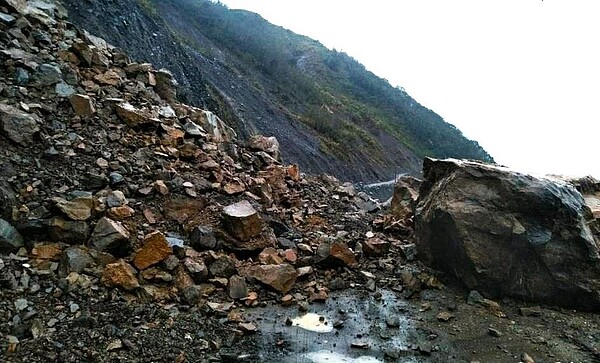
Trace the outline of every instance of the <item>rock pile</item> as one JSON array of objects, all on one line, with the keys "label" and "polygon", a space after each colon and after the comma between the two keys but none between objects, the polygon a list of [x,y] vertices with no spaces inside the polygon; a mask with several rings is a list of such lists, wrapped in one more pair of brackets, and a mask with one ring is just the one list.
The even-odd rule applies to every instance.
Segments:
[{"label": "rock pile", "polygon": [[[280,160],[279,144],[275,138],[255,135],[245,144],[237,141],[234,131],[213,113],[176,102],[176,83],[167,70],[157,70],[150,64],[133,62],[122,51],[72,25],[59,5],[37,1],[0,1],[0,166],[3,176],[0,186],[0,252],[12,258],[25,259],[34,273],[65,279],[70,285],[96,289],[98,283],[161,301],[180,301],[191,305],[207,299],[234,299],[256,304],[256,291],[274,291],[284,294],[296,288],[295,302],[325,289],[326,281],[315,282],[316,273],[312,266],[358,268],[362,250],[375,202],[328,176],[306,178],[296,165],[283,165]],[[365,255],[385,257],[390,243],[374,241],[365,244]],[[2,279],[13,282],[16,272],[4,269]],[[299,280],[312,280],[311,285],[296,287]]]}]

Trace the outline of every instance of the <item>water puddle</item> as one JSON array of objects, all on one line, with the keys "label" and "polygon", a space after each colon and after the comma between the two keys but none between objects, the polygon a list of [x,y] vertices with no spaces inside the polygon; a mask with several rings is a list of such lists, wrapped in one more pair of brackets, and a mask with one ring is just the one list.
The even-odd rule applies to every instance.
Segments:
[{"label": "water puddle", "polygon": [[308,313],[299,317],[292,319],[292,326],[296,326],[309,331],[320,333],[327,333],[333,331],[333,325],[323,316],[318,314],[312,313]]},{"label": "water puddle", "polygon": [[342,355],[342,354],[326,351],[319,351],[306,354],[305,355],[309,362],[316,363],[383,363],[383,361],[378,359],[374,357],[366,356],[361,356],[354,358]]}]

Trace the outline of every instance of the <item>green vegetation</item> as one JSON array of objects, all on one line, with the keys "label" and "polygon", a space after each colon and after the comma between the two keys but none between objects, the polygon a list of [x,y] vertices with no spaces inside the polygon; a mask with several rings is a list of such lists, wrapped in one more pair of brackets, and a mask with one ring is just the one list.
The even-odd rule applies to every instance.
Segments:
[{"label": "green vegetation", "polygon": [[[220,49],[225,49],[236,58],[237,66],[253,83],[261,85],[260,89],[272,94],[281,107],[318,132],[324,149],[343,157],[352,154],[352,149],[366,151],[376,162],[384,152],[381,140],[381,130],[390,135],[419,156],[470,158],[491,161],[491,157],[475,142],[465,138],[457,128],[447,123],[438,115],[418,103],[402,89],[393,87],[385,80],[366,70],[364,66],[345,53],[327,49],[318,42],[269,23],[257,14],[239,10],[231,10],[220,3],[207,0],[161,0],[160,5],[181,8],[182,23],[192,24],[196,33],[200,33]],[[188,38],[186,44],[197,47],[205,53],[200,43]],[[143,4],[153,1],[155,6],[159,5],[159,0],[138,0]]]}]

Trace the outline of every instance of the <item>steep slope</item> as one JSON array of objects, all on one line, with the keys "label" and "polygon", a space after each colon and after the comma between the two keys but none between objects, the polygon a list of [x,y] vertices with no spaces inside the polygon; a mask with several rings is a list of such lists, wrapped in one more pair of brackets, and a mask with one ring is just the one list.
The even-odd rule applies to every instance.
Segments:
[{"label": "steep slope", "polygon": [[468,140],[454,127],[433,112],[422,106],[402,90],[393,87],[386,81],[374,75],[346,54],[328,50],[318,42],[273,25],[254,13],[228,9],[219,3],[197,0],[136,1],[112,0],[99,3],[64,0],[73,21],[125,50],[136,58],[146,60],[173,71],[181,86],[180,100],[212,110],[232,125],[243,140],[256,132],[276,136],[283,146],[283,159],[289,162],[298,162],[306,171],[330,173],[344,179],[359,181],[374,181],[388,179],[398,172],[419,173],[422,156],[469,158],[487,160],[492,158],[476,143]]}]

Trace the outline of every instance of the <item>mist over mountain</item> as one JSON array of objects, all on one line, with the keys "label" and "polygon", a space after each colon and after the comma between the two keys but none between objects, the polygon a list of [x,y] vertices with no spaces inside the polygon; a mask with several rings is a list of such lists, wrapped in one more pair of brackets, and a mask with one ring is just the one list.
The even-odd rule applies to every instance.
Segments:
[{"label": "mist over mountain", "polygon": [[282,156],[285,161],[297,163],[306,171],[314,173],[327,172],[345,180],[360,181],[376,181],[389,179],[398,173],[420,174],[422,157],[428,156],[440,158],[452,157],[492,161],[492,157],[475,142],[464,137],[461,131],[415,100],[402,89],[391,86],[387,81],[374,74],[346,53],[328,49],[319,42],[270,23],[257,14],[242,10],[231,10],[221,3],[202,0],[142,0],[134,1],[116,0],[97,2],[65,0],[71,18],[76,24],[120,47],[136,58],[148,61],[171,70],[179,83],[178,98],[183,101],[206,108],[216,113],[233,127],[242,140],[257,133],[276,137],[282,145]]}]

